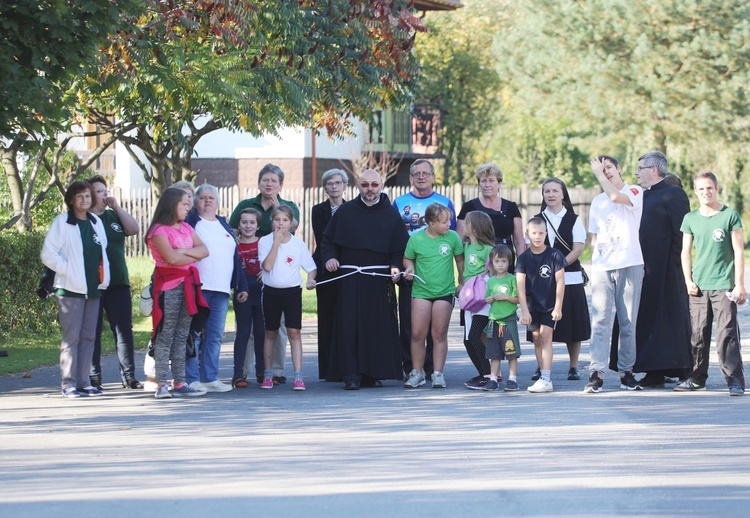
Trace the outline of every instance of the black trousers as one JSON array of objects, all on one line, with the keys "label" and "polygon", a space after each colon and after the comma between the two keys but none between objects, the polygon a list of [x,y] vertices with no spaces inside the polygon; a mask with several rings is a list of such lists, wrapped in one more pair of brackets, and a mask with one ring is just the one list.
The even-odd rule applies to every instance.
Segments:
[{"label": "black trousers", "polygon": [[103,312],[106,311],[107,317],[115,342],[119,365],[120,375],[123,381],[130,378],[135,378],[133,325],[132,324],[132,304],[130,286],[111,286],[102,292],[101,302],[96,331],[90,376],[101,376],[101,337],[103,330]]}]

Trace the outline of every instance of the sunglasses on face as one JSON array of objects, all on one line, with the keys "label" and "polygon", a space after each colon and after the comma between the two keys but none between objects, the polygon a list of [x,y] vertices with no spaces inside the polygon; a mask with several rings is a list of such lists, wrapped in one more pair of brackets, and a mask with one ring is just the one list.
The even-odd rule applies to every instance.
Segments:
[{"label": "sunglasses on face", "polygon": [[367,183],[368,182],[363,182],[359,184],[362,189],[367,189],[371,187],[374,189],[376,189],[381,185],[377,182]]}]

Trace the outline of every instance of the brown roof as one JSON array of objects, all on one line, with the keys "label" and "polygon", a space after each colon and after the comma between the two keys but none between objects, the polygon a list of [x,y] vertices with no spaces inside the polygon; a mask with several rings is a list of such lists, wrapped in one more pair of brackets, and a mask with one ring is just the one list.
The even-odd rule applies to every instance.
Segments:
[{"label": "brown roof", "polygon": [[460,0],[415,0],[414,5],[415,9],[423,11],[438,10],[454,10],[463,7]]}]

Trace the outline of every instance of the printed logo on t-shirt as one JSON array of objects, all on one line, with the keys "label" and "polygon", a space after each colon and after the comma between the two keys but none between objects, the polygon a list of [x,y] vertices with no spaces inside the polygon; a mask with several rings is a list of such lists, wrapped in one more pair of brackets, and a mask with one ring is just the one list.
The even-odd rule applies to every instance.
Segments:
[{"label": "printed logo on t-shirt", "polygon": [[545,278],[545,279],[551,277],[552,268],[550,266],[545,264],[546,265],[541,265],[539,269],[539,273],[540,277]]},{"label": "printed logo on t-shirt", "polygon": [[94,233],[93,236],[93,240],[97,245],[101,245],[101,241],[98,234]]},{"label": "printed logo on t-shirt", "polygon": [[725,237],[725,233],[724,229],[714,229],[712,233],[712,239],[716,242],[720,243],[724,241]]},{"label": "printed logo on t-shirt", "polygon": [[112,230],[116,232],[121,233],[123,232],[121,225],[115,222],[112,222],[110,226]]},{"label": "printed logo on t-shirt", "polygon": [[441,244],[439,247],[439,254],[442,256],[446,256],[450,254],[450,247],[446,244]]},{"label": "printed logo on t-shirt", "polygon": [[496,289],[496,293],[500,293],[506,295],[507,295],[510,293],[510,289],[508,285],[501,285]]},{"label": "printed logo on t-shirt", "polygon": [[288,266],[290,267],[294,266],[294,257],[292,256],[287,256],[285,259],[284,263]]},{"label": "printed logo on t-shirt", "polygon": [[468,264],[472,266],[479,266],[480,262],[478,256],[475,254],[470,254],[468,260]]}]

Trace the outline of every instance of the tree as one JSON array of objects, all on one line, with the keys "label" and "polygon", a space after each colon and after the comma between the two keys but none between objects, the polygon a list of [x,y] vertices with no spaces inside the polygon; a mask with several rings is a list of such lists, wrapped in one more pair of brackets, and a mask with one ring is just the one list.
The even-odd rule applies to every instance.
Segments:
[{"label": "tree", "polygon": [[540,115],[548,117],[563,117],[588,130],[595,129],[599,135],[617,133],[623,141],[643,137],[644,148],[666,151],[667,142],[685,142],[701,138],[723,139],[729,141],[745,140],[749,113],[748,92],[750,64],[750,3],[733,0],[667,0],[660,2],[645,0],[591,0],[584,2],[559,2],[547,0],[527,0],[516,5],[512,24],[499,41],[502,73],[506,74],[516,95],[540,108]]},{"label": "tree", "polygon": [[[411,100],[410,90],[420,69],[410,51],[416,31],[425,30],[421,20],[413,16],[406,0],[301,0],[297,2],[274,0],[253,3],[247,0],[204,0],[159,2],[147,0],[147,14],[131,19],[132,30],[120,33],[105,51],[106,63],[97,74],[84,77],[77,83],[82,114],[112,134],[125,122],[136,125],[135,132],[118,137],[138,163],[157,196],[175,177],[190,178],[192,150],[202,136],[219,128],[245,131],[255,136],[289,125],[303,125],[333,136],[346,133],[351,115],[369,120],[374,105],[405,105]],[[136,148],[146,156],[146,163],[137,158]]]},{"label": "tree", "polygon": [[496,126],[501,82],[497,69],[497,58],[492,52],[493,35],[503,22],[501,17],[506,4],[481,0],[465,1],[465,7],[457,12],[431,14],[428,24],[430,31],[414,50],[423,68],[423,78],[418,93],[421,99],[440,105],[442,112],[442,126],[440,150],[445,156],[443,175],[443,183],[462,181],[467,175],[467,171],[475,166],[483,137]]},{"label": "tree", "polygon": [[[2,228],[8,228],[15,224],[20,231],[30,229],[32,225],[30,210],[45,198],[50,189],[59,185],[58,179],[50,170],[45,151],[53,147],[57,132],[68,130],[74,122],[73,100],[68,95],[72,80],[96,66],[100,46],[106,43],[108,35],[121,28],[121,12],[134,12],[139,4],[133,0],[17,0],[0,4],[0,75],[3,79],[3,87],[0,91],[0,160],[13,207],[13,217]],[[50,175],[40,190],[35,188],[40,172],[46,170]],[[22,175],[26,161],[36,156],[41,161],[30,164],[27,176]]]}]

